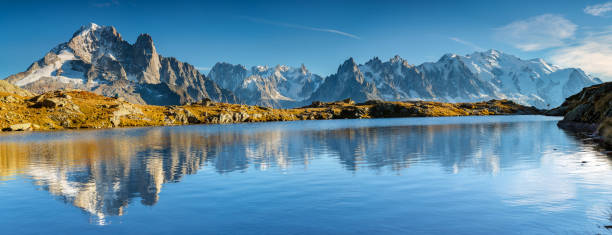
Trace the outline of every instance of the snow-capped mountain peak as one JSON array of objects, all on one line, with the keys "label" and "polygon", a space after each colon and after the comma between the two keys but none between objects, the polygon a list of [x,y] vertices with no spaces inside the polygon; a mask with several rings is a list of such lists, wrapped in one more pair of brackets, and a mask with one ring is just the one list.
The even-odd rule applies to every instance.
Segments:
[{"label": "snow-capped mountain peak", "polygon": [[79,28],[73,35],[73,37],[80,36],[90,33],[99,29],[100,27],[100,26],[92,22],[91,21],[88,25],[84,25]]},{"label": "snow-capped mountain peak", "polygon": [[235,100],[233,94],[224,91],[197,71],[193,66],[183,63],[172,57],[166,58],[157,53],[151,36],[147,34],[140,35],[134,44],[124,41],[114,26],[103,26],[91,23],[79,28],[67,42],[60,44],[51,50],[40,60],[34,63],[24,72],[9,76],[6,81],[35,92],[44,92],[57,89],[74,88],[93,91],[107,96],[122,96],[131,102],[155,104],[177,104],[209,98],[219,100]]},{"label": "snow-capped mountain peak", "polygon": [[438,62],[449,61],[460,57],[459,55],[452,53],[446,53],[448,54],[444,54],[438,61]]},{"label": "snow-capped mountain peak", "polygon": [[253,71],[255,71],[261,73],[268,71],[268,66],[264,66],[258,65],[259,66],[255,66],[253,69]]}]

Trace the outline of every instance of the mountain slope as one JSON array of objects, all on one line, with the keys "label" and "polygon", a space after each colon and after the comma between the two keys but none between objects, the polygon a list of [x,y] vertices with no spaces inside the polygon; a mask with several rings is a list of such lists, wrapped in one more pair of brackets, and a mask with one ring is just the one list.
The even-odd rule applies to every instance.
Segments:
[{"label": "mountain slope", "polygon": [[26,90],[20,88],[3,80],[0,80],[0,93],[2,93],[15,94],[23,97],[27,97],[34,96],[34,94]]},{"label": "mountain slope", "polygon": [[92,23],[76,31],[70,40],[55,47],[41,59],[30,66],[26,71],[7,77],[7,81],[28,90],[38,93],[59,89],[68,89],[72,88],[92,91],[107,96],[118,96],[135,103],[164,105],[198,101],[207,98],[219,101],[232,102],[237,102],[237,98],[232,93],[221,88],[203,75],[193,66],[171,57],[164,57],[158,54],[150,36],[146,34],[141,34],[133,45],[124,40],[113,26],[99,26]]}]

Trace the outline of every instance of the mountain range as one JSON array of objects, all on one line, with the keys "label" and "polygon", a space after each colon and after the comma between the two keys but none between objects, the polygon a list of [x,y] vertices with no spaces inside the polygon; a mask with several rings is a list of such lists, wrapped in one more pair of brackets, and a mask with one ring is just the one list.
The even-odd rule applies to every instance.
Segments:
[{"label": "mountain range", "polygon": [[287,108],[306,105],[314,101],[334,101],[350,98],[358,102],[369,100],[401,101],[406,100],[430,100],[448,102],[470,102],[494,99],[509,99],[521,104],[544,108],[558,107],[568,97],[578,92],[585,87],[601,83],[600,79],[591,77],[578,68],[560,68],[541,59],[524,60],[495,50],[490,50],[462,56],[454,54],[443,55],[438,61],[413,66],[399,56],[383,61],[376,57],[360,65],[351,57],[339,66],[337,72],[326,77],[311,73],[305,66],[291,67],[285,65],[248,67],[221,62],[214,65],[207,76],[201,73],[193,66],[171,57],[158,55],[151,36],[142,33],[133,44],[126,42],[113,26],[99,26],[92,23],[77,30],[68,42],[59,44],[38,61],[34,62],[26,71],[7,77],[6,81],[35,93],[59,89],[80,89],[92,91],[107,96],[122,97],[133,103],[164,105],[172,105],[198,101],[207,98],[216,101]]},{"label": "mountain range", "polygon": [[464,56],[453,54],[447,54],[443,56],[436,62],[429,62],[416,66],[410,64],[400,57],[396,56],[385,62],[376,57],[363,64],[358,64],[351,58],[344,62],[338,69],[337,73],[330,75],[315,93],[311,96],[310,100],[332,101],[345,97],[350,97],[359,102],[370,99],[390,100],[430,100],[446,102],[470,102],[493,99],[509,99],[521,104],[544,108],[555,107],[559,105],[569,96],[578,92],[583,88],[603,82],[599,79],[586,75],[580,68],[562,68],[552,65],[541,59],[525,60],[494,50],[483,51]]}]

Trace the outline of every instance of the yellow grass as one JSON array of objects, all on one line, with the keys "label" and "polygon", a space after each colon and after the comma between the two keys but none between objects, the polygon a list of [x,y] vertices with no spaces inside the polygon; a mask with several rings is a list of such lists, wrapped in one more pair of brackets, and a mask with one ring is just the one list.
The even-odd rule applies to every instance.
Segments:
[{"label": "yellow grass", "polygon": [[[28,123],[36,124],[36,129],[41,130],[91,128],[109,128],[114,126],[111,120],[116,112],[124,105],[134,112],[118,117],[120,121],[119,127],[179,125],[193,123],[213,123],[213,119],[221,114],[225,115],[246,114],[249,122],[284,121],[311,119],[395,117],[430,116],[434,117],[445,116],[487,115],[512,114],[522,110],[533,111],[529,108],[504,100],[473,103],[459,103],[455,104],[436,102],[386,102],[359,104],[340,102],[324,103],[318,107],[287,109],[275,109],[237,104],[215,103],[209,107],[199,104],[193,104],[182,106],[161,106],[130,104],[124,101],[99,95],[84,91],[64,91],[55,93],[51,92],[43,94],[43,97],[59,99],[68,104],[63,107],[36,107],[36,99],[42,100],[38,97],[22,97],[14,94],[0,93],[0,128],[4,129],[16,124]],[[193,115],[188,123],[185,117],[188,113]],[[381,113],[370,112],[372,110],[386,110]],[[360,114],[356,116],[350,113],[356,111]],[[234,118],[229,122],[236,122],[240,121]],[[12,96],[7,100],[2,97]]]}]

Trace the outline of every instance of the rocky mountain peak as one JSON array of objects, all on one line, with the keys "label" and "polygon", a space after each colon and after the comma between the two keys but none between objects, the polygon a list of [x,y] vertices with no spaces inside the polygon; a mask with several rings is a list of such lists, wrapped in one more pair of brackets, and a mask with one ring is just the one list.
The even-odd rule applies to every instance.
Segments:
[{"label": "rocky mountain peak", "polygon": [[396,55],[388,61],[390,61],[390,62],[394,64],[395,63],[403,63],[404,61],[405,60],[398,55]]},{"label": "rocky mountain peak", "polygon": [[79,28],[73,35],[73,37],[75,37],[79,35],[87,34],[88,33],[99,29],[100,27],[100,26],[92,22],[87,25],[84,25]]},{"label": "rocky mountain peak", "polygon": [[496,49],[490,49],[488,50],[484,53],[489,55],[496,56],[500,56],[498,55],[503,54],[503,52],[495,50]]},{"label": "rocky mountain peak", "polygon": [[260,65],[257,65],[252,68],[252,71],[255,73],[261,73],[265,72],[270,68],[266,65],[264,66]]},{"label": "rocky mountain peak", "polygon": [[460,56],[456,54],[452,53],[446,53],[448,54],[444,54],[438,61],[438,63],[442,63],[458,59]]},{"label": "rocky mountain peak", "polygon": [[503,52],[492,49],[482,52],[474,52],[473,54],[467,55],[465,57],[469,57],[487,61],[491,62],[496,61],[498,61],[504,59],[516,60],[519,58],[514,57],[514,56],[503,53]]},{"label": "rocky mountain peak", "polygon": [[308,74],[309,72],[308,70],[303,63],[302,63],[300,67],[300,72],[304,75]]},{"label": "rocky mountain peak", "polygon": [[338,72],[347,71],[351,71],[355,72],[358,71],[358,65],[352,57],[351,57],[345,61],[338,69]]},{"label": "rocky mountain peak", "polygon": [[211,69],[210,71],[217,71],[231,69],[237,69],[246,70],[246,67],[240,64],[235,65],[225,62],[217,62]]},{"label": "rocky mountain peak", "polygon": [[355,81],[360,84],[364,82],[364,77],[359,68],[358,65],[352,57],[348,58],[343,64],[339,66],[337,74],[339,80],[346,82],[351,81]]},{"label": "rocky mountain peak", "polygon": [[277,65],[275,68],[276,71],[285,72],[289,70],[290,68],[289,66],[285,65]]},{"label": "rocky mountain peak", "polygon": [[102,55],[109,53],[113,53],[126,45],[124,44],[129,44],[123,40],[121,36],[113,26],[100,26],[91,22],[89,25],[83,26],[73,34],[73,36],[66,44],[61,44],[55,48],[55,52],[58,53],[67,47],[71,49],[73,54],[87,63],[91,63],[97,57],[96,53]]},{"label": "rocky mountain peak", "polygon": [[366,62],[365,65],[366,65],[374,67],[379,67],[382,63],[382,61],[378,58],[380,57],[373,57],[373,58]]},{"label": "rocky mountain peak", "polygon": [[72,40],[76,38],[88,38],[92,40],[92,42],[99,41],[105,39],[110,39],[121,40],[121,36],[118,32],[114,26],[101,26],[94,23],[90,23],[90,24],[82,26],[73,34]]},{"label": "rocky mountain peak", "polygon": [[143,55],[147,57],[146,60],[151,60],[153,56],[154,57],[157,57],[158,55],[152,39],[150,35],[146,34],[140,34],[133,46],[134,51],[138,56],[138,54]]},{"label": "rocky mountain peak", "polygon": [[144,33],[146,34],[140,34],[137,39],[134,45],[137,46],[141,45],[145,46],[145,45],[149,46],[150,44],[151,48],[153,46],[153,42],[152,37],[148,34]]},{"label": "rocky mountain peak", "polygon": [[409,61],[407,61],[398,55],[395,55],[394,57],[389,60],[389,61],[392,65],[399,64],[402,66],[407,67],[414,67],[407,62]]}]

